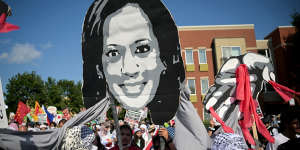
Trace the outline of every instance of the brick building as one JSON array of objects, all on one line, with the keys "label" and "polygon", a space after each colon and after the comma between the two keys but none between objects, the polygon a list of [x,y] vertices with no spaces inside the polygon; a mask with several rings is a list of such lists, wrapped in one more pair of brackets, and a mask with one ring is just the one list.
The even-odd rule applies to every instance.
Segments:
[{"label": "brick building", "polygon": [[191,96],[190,98],[196,109],[199,115],[203,119],[208,119],[209,116],[204,113],[202,101],[206,93],[210,86],[214,84],[214,77],[224,61],[231,56],[241,55],[247,52],[256,52],[261,49],[264,54],[266,46],[266,41],[258,41],[258,45],[263,48],[258,48],[253,24],[247,24],[245,25],[226,25],[204,26],[182,26],[178,27],[180,41],[182,52],[182,56],[185,64],[187,84],[191,91]]},{"label": "brick building", "polygon": [[[293,26],[279,26],[265,37],[265,40],[268,41],[268,45],[269,49],[270,57],[272,59],[275,71],[276,77],[276,82],[277,82],[294,90],[299,91],[299,79],[296,77],[299,76],[300,63],[299,58],[299,50],[293,43],[293,39],[297,29]],[[296,105],[296,101],[292,101],[287,105],[282,99],[272,88],[268,88],[268,90],[264,93],[263,98],[264,102],[263,105],[263,111],[270,114],[277,113],[281,110],[287,109],[291,105]]]},{"label": "brick building", "polygon": [[291,40],[292,36],[296,33],[296,28],[293,26],[280,26],[274,30],[268,35],[264,38],[269,41],[269,46],[274,66],[277,79],[276,79],[278,83],[288,86],[290,86],[292,81],[288,80],[292,78],[289,72],[292,72],[291,62],[290,61],[291,57],[289,52],[292,50],[288,48],[293,45],[292,44]]}]

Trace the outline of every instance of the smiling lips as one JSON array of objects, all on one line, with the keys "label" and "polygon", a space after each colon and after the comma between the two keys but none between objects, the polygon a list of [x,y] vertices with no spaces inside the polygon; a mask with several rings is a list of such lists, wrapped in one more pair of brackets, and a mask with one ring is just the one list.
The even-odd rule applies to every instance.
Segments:
[{"label": "smiling lips", "polygon": [[144,86],[148,83],[146,82],[137,82],[135,83],[131,83],[119,84],[120,87],[126,92],[130,94],[136,94],[141,92],[143,87],[146,87]]}]

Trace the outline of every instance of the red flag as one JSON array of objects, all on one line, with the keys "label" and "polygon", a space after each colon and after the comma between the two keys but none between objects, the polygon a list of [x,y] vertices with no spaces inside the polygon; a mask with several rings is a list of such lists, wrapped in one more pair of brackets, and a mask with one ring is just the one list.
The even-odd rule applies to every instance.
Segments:
[{"label": "red flag", "polygon": [[19,28],[20,27],[6,22],[6,14],[4,13],[2,13],[0,17],[0,33],[10,32],[11,31],[18,30]]},{"label": "red flag", "polygon": [[23,102],[19,101],[18,106],[14,120],[18,122],[20,124],[23,122],[24,118],[27,114],[28,113],[30,112],[30,108],[25,104]]}]

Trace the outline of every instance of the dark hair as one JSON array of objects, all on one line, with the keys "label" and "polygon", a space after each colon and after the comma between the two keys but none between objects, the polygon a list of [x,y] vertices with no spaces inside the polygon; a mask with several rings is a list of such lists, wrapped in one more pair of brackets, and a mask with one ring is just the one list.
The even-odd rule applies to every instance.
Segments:
[{"label": "dark hair", "polygon": [[120,127],[120,131],[126,129],[124,130],[129,130],[132,137],[133,133],[133,132],[130,126],[128,125],[123,125],[121,126]]},{"label": "dark hair", "polygon": [[59,121],[59,125],[61,123],[65,124],[67,121],[66,119],[62,119]]},{"label": "dark hair", "polygon": [[[106,85],[106,80],[103,72],[101,72],[104,77],[98,78],[96,67],[98,64],[99,70],[103,71],[102,63],[103,41],[103,25],[106,18],[111,14],[122,8],[124,6],[129,3],[137,3],[148,17],[152,25],[153,31],[158,41],[160,49],[160,59],[166,67],[166,72],[160,75],[160,82],[157,90],[156,95],[148,105],[151,111],[153,121],[157,124],[163,124],[163,122],[171,119],[174,115],[177,109],[179,101],[180,85],[185,80],[185,74],[180,49],[177,26],[175,24],[169,12],[160,0],[96,0],[89,9],[86,14],[83,27],[82,40],[83,71],[83,86],[82,88],[84,103],[87,108],[92,106],[105,97],[107,88]],[[174,112],[171,115],[170,112]]]},{"label": "dark hair", "polygon": [[[138,137],[136,133],[138,132],[138,131],[134,133],[133,143],[138,147],[141,149],[143,149],[145,145],[145,141],[142,137]],[[137,145],[137,141],[140,140],[140,146]]]},{"label": "dark hair", "polygon": [[299,110],[293,109],[294,108],[289,108],[289,109],[282,112],[280,116],[280,124],[279,122],[280,130],[278,131],[283,132],[286,128],[287,130],[288,126],[293,120],[298,119],[299,119]]}]

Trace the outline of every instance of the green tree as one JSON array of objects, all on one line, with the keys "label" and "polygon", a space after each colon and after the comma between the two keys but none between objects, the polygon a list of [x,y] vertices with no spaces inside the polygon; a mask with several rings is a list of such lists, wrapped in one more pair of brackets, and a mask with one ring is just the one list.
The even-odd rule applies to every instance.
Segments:
[{"label": "green tree", "polygon": [[80,81],[76,83],[73,82],[75,81],[65,80],[59,80],[57,84],[58,86],[62,91],[62,101],[60,101],[59,106],[62,110],[63,109],[67,107],[70,108],[70,111],[75,112],[79,112],[81,107],[83,107],[82,95],[81,88],[82,84]]},{"label": "green tree", "polygon": [[50,106],[55,106],[59,109],[61,109],[61,106],[59,105],[62,100],[62,97],[63,91],[57,84],[56,80],[54,78],[48,77],[47,81],[45,82],[45,86],[47,93],[47,102],[44,104],[48,106],[52,105]]},{"label": "green tree", "polygon": [[32,107],[34,107],[35,100],[36,101],[40,103],[45,103],[47,100],[47,96],[45,88],[44,83],[40,76],[38,75],[33,71],[34,72],[28,73],[26,72],[22,74],[18,73],[18,74],[9,79],[9,83],[6,86],[7,92],[5,93],[4,94],[6,98],[6,103],[9,107],[8,108],[8,112],[15,112],[17,107],[18,101],[21,101],[27,104]]}]

